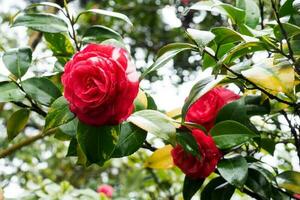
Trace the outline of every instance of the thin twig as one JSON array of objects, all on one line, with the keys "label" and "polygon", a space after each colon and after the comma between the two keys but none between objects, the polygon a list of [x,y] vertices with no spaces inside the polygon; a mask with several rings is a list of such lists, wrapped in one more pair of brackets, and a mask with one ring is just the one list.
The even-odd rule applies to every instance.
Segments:
[{"label": "thin twig", "polygon": [[74,41],[77,51],[80,51],[80,45],[77,39],[76,32],[74,26],[75,22],[69,11],[67,4],[67,2],[68,1],[64,0],[64,6],[66,11],[65,15],[69,21],[70,23],[72,32],[70,33],[69,31],[69,34],[72,40]]},{"label": "thin twig", "polygon": [[260,13],[261,23],[260,21],[261,29],[264,29],[264,1],[263,0],[259,0],[259,5]]}]

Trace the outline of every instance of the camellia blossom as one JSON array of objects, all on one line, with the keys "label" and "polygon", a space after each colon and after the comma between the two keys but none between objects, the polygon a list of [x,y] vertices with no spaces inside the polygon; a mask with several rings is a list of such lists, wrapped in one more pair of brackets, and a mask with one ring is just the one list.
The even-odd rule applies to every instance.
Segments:
[{"label": "camellia blossom", "polygon": [[64,86],[64,95],[70,104],[70,109],[78,117],[80,121],[89,125],[115,125],[120,123],[125,120],[132,112],[134,107],[133,103],[138,93],[139,87],[139,78],[135,67],[129,58],[128,52],[124,49],[110,45],[90,44],[85,48],[74,55],[73,59],[66,63],[64,73],[62,77],[62,82]]},{"label": "camellia blossom", "polygon": [[185,121],[199,124],[203,126],[208,130],[209,130],[213,127],[218,113],[224,105],[225,105],[240,98],[240,96],[225,88],[220,87],[216,87],[205,94],[192,104],[188,110],[185,119]]},{"label": "camellia blossom", "polygon": [[100,193],[101,193],[107,197],[112,198],[114,190],[112,186],[104,184],[102,185],[101,185],[97,188],[97,192]]},{"label": "camellia blossom", "polygon": [[205,178],[211,174],[215,169],[217,164],[223,155],[217,147],[213,139],[210,135],[207,135],[202,131],[198,129],[192,129],[192,133],[198,145],[201,158],[194,156],[186,151],[178,144],[171,152],[173,159],[174,164],[179,167],[182,171],[184,173],[189,177],[193,179],[198,179]]}]

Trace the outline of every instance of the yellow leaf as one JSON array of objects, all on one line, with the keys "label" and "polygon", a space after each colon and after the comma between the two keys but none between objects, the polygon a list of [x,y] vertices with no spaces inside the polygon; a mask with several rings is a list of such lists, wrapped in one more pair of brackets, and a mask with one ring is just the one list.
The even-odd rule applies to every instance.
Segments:
[{"label": "yellow leaf", "polygon": [[173,160],[171,154],[171,150],[173,149],[172,145],[167,145],[162,148],[156,150],[146,161],[144,165],[146,167],[156,169],[165,169],[172,168],[174,165]]},{"label": "yellow leaf", "polygon": [[265,59],[264,61],[258,64],[256,64],[249,69],[244,71],[242,71],[243,77],[244,76],[251,81],[256,84],[264,88],[269,90],[274,93],[281,92],[285,93],[289,96],[293,94],[294,85],[295,81],[295,77],[294,70],[291,64],[284,62],[274,65],[273,60],[274,59]]}]

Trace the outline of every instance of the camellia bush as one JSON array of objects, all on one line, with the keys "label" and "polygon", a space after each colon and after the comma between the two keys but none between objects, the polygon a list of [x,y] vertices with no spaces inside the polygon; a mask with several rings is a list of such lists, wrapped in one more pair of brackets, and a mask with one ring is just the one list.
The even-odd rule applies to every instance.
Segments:
[{"label": "camellia bush", "polygon": [[[188,28],[185,33],[189,39],[184,43],[172,43],[161,48],[158,52],[154,63],[140,74],[136,69],[127,44],[116,30],[100,25],[89,26],[84,32],[77,32],[78,21],[86,15],[97,15],[115,18],[129,27],[134,26],[126,15],[106,10],[96,9],[85,10],[75,14],[64,1],[64,6],[48,2],[32,4],[15,15],[11,23],[11,27],[22,26],[42,33],[45,41],[57,60],[51,74],[33,76],[29,78],[23,78],[32,65],[32,49],[28,47],[9,49],[3,48],[2,62],[11,74],[0,81],[0,99],[1,105],[8,103],[18,109],[7,118],[7,140],[12,141],[27,125],[31,116],[39,115],[44,121],[40,133],[0,150],[0,159],[9,156],[40,139],[54,134],[58,142],[68,141],[68,151],[66,157],[77,157],[77,164],[88,167],[94,164],[102,166],[109,159],[127,157],[142,149],[148,149],[154,153],[144,162],[145,170],[179,168],[185,176],[182,186],[182,195],[185,200],[191,199],[198,191],[202,200],[230,199],[236,193],[243,194],[258,200],[276,199],[274,200],[300,199],[300,172],[282,169],[271,163],[265,162],[258,155],[273,156],[276,145],[280,143],[288,145],[296,152],[298,166],[300,161],[300,90],[300,22],[300,0],[275,1],[236,0],[236,5],[215,1],[201,1],[194,3],[183,1],[185,8],[184,14],[206,11],[226,17],[228,21],[226,26],[212,28],[208,30]],[[183,51],[190,51],[201,56],[199,73],[205,70],[211,73],[200,80],[193,86],[182,107],[171,113],[165,113],[157,109],[154,99],[139,87],[141,81],[166,64]],[[97,190],[105,195],[100,198],[113,198],[113,187],[105,185]],[[165,146],[157,149],[156,144],[146,140],[148,136],[162,140]],[[38,12],[38,7],[48,7],[55,10],[55,14]],[[270,15],[265,15],[265,4],[270,4]]]}]

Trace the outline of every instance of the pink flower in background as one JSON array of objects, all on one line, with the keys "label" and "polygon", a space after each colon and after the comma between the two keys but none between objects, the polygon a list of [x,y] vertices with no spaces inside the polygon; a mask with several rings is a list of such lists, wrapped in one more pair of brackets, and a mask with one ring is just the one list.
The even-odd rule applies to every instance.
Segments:
[{"label": "pink flower in background", "polygon": [[100,185],[97,190],[98,193],[102,193],[103,194],[107,197],[111,198],[113,195],[114,190],[112,186],[104,184],[102,185]]}]

